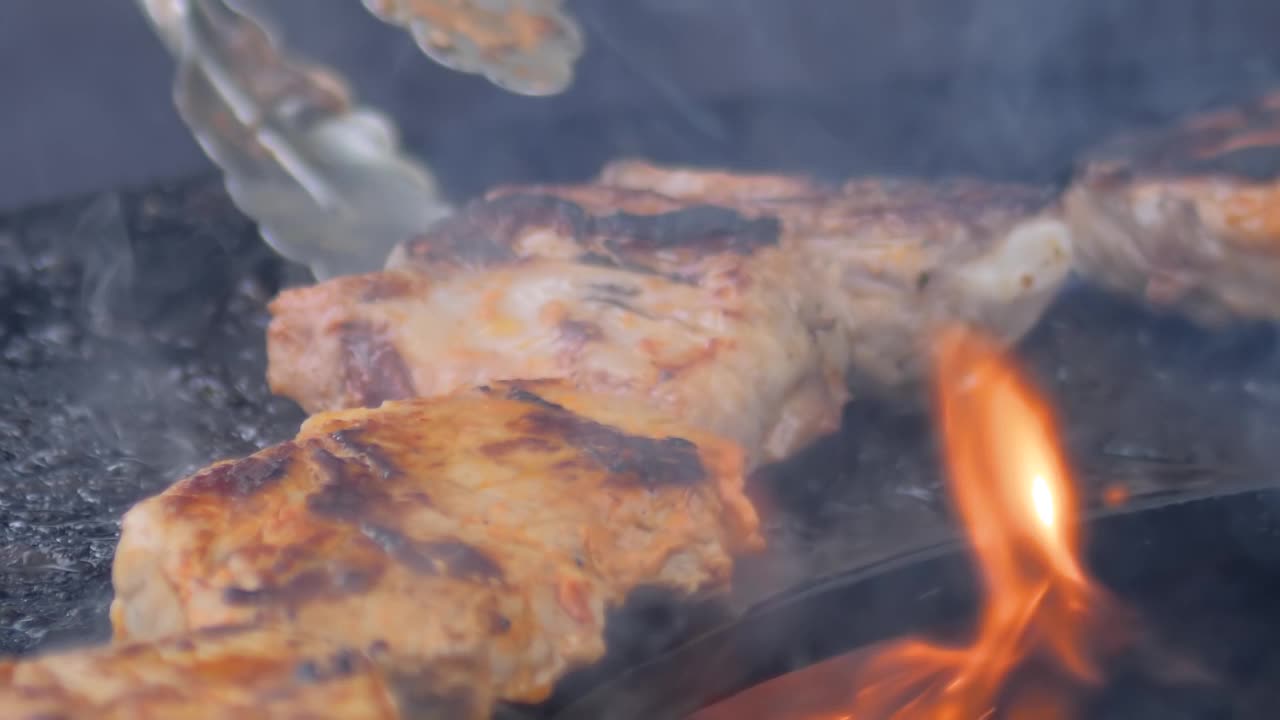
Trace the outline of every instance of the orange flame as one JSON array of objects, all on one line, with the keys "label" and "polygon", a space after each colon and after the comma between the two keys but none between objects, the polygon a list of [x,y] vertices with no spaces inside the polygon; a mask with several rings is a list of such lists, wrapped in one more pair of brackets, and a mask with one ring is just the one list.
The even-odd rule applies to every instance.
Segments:
[{"label": "orange flame", "polygon": [[[968,647],[947,647],[912,638],[895,642],[870,654],[841,657],[758,686],[696,715],[695,720],[786,718],[798,720],[974,720],[992,717],[1001,703],[1001,717],[1060,718],[1066,707],[1043,691],[1010,693],[1010,677],[1031,658],[1051,661],[1076,681],[1093,682],[1101,679],[1090,642],[1099,636],[1095,623],[1106,602],[1079,562],[1077,503],[1051,411],[1029,381],[994,342],[971,331],[955,329],[942,333],[935,348],[936,397],[954,501],[975,555],[986,595],[974,640]],[[830,681],[806,683],[803,678],[829,674],[839,665],[854,677],[854,689],[832,697]],[[827,693],[823,711],[815,709],[816,698],[808,697],[805,708],[780,709],[776,692],[794,697],[803,685],[816,694]]]}]

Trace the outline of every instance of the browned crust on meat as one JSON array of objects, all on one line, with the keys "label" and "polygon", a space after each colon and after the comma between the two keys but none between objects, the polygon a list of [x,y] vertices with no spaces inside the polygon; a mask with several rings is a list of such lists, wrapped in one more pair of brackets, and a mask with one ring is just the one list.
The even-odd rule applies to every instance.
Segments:
[{"label": "browned crust on meat", "polygon": [[527,381],[312,417],[295,440],[220,468],[214,481],[206,470],[128,512],[117,558],[113,620],[120,638],[147,638],[192,628],[256,622],[303,628],[349,647],[382,647],[388,668],[425,673],[448,658],[468,658],[494,670],[497,692],[511,701],[538,701],[560,674],[603,653],[604,610],[638,584],[667,585],[689,591],[722,586],[728,581],[733,552],[759,547],[758,519],[742,492],[743,453],[731,444],[615,398],[578,393],[560,383]]},{"label": "browned crust on meat", "polygon": [[216,464],[200,472],[189,479],[191,486],[201,492],[209,492],[224,495],[230,498],[245,497],[258,492],[285,477],[288,473],[294,450],[288,442],[265,450],[259,454],[238,460]]},{"label": "browned crust on meat", "polygon": [[649,259],[655,251],[682,249],[705,255],[724,253],[747,255],[759,248],[778,244],[780,223],[771,217],[748,218],[730,208],[707,204],[668,206],[656,212],[629,212],[615,207],[606,212],[587,207],[564,196],[570,194],[528,190],[497,193],[471,203],[454,216],[438,222],[428,233],[405,244],[402,255],[408,263],[430,266],[445,264],[474,269],[509,263],[525,254],[517,247],[523,236],[536,230],[550,231],[577,246],[577,260],[656,272],[662,269]]},{"label": "browned crust on meat", "polygon": [[[394,346],[386,338],[385,329],[341,311],[343,304],[353,296],[369,303],[386,302],[423,292],[431,281],[421,274],[390,271],[337,278],[328,282],[284,291],[268,305],[274,319],[267,331],[268,354],[274,357],[286,355],[292,359],[289,363],[269,362],[267,380],[273,392],[290,397],[305,397],[301,390],[321,382],[335,389],[329,396],[302,403],[308,413],[347,407],[372,407],[388,400],[409,398],[417,394],[407,367]],[[280,317],[296,321],[279,321]]]},{"label": "browned crust on meat", "polygon": [[608,474],[610,484],[640,484],[647,487],[665,485],[688,486],[705,481],[708,477],[695,445],[687,439],[676,437],[652,438],[628,434],[614,427],[593,421],[569,411],[562,406],[548,402],[515,382],[507,397],[538,406],[538,411],[523,415],[512,424],[513,429],[534,435],[565,438]]}]

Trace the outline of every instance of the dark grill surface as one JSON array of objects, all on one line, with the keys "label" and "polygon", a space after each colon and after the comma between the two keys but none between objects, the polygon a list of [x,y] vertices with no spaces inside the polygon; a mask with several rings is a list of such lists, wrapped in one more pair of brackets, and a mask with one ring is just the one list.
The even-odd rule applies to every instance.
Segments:
[{"label": "dark grill surface", "polygon": [[[282,286],[302,277],[273,258],[213,181],[199,181],[141,192],[105,194],[0,218],[0,651],[15,652],[105,637],[110,563],[123,509],[205,462],[245,453],[293,434],[303,415],[289,402],[269,396],[264,379],[265,302]],[[1060,405],[1074,456],[1091,491],[1122,480],[1136,493],[1270,482],[1280,451],[1274,439],[1280,417],[1280,351],[1272,328],[1243,327],[1215,333],[1199,332],[1177,319],[1152,317],[1129,305],[1086,289],[1071,291],[1022,348]],[[935,536],[946,528],[946,508],[926,416],[899,403],[866,399],[850,407],[843,432],[783,467],[761,473],[754,488],[770,528],[770,553],[746,565],[737,597],[742,603],[805,576],[865,562]],[[665,640],[647,625],[645,642],[652,650]],[[657,622],[677,635],[679,623]]]},{"label": "dark grill surface", "polygon": [[302,415],[292,404],[271,398],[264,384],[264,302],[276,288],[282,271],[245,221],[231,211],[222,193],[208,183],[130,195],[108,194],[0,220],[0,651],[25,651],[43,643],[104,637],[112,555],[118,535],[118,517],[130,504],[207,461],[244,453],[292,434]]}]

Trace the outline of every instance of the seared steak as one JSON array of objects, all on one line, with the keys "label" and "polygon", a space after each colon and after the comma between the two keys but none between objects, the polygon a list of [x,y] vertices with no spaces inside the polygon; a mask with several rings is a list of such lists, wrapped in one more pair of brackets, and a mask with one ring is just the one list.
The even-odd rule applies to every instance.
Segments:
[{"label": "seared steak", "polygon": [[632,397],[740,442],[752,463],[779,459],[836,427],[850,373],[865,386],[895,386],[920,374],[918,341],[935,323],[969,318],[1012,340],[1029,329],[1070,270],[1070,245],[1064,226],[1052,217],[1051,194],[1035,189],[960,181],[935,184],[867,180],[836,188],[781,176],[746,176],[622,163],[607,168],[598,182],[577,186],[500,188],[397,250],[385,272],[339,279],[283,293],[273,304],[268,344],[271,387],[311,412],[442,393],[495,380],[537,377],[561,378],[592,392]]},{"label": "seared steak", "polygon": [[686,592],[721,589],[729,582],[733,554],[761,546],[754,509],[742,493],[743,456],[736,446],[618,397],[581,393],[554,382],[517,382],[311,417],[295,439],[244,459],[215,464],[128,511],[114,569],[113,626],[119,640],[148,640],[201,628],[253,623],[305,632],[377,656],[383,667],[407,677],[427,676],[452,663],[469,663],[476,692],[514,701],[539,702],[564,672],[602,656],[605,612],[639,584],[657,584]]}]

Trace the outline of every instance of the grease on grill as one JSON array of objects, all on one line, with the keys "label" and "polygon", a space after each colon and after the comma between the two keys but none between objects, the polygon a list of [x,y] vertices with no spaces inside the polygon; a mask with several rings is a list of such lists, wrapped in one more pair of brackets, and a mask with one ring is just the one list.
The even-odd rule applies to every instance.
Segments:
[{"label": "grease on grill", "polygon": [[290,469],[297,446],[291,442],[286,442],[243,459],[214,466],[192,477],[186,485],[191,491],[235,497],[251,496],[285,477]]},{"label": "grease on grill", "polygon": [[407,367],[393,344],[387,341],[377,330],[367,323],[358,321],[348,321],[339,328],[342,351],[342,373],[345,391],[359,405],[365,407],[376,407],[385,401],[406,399],[415,396],[413,383]]},{"label": "grease on grill", "polygon": [[523,388],[514,387],[508,390],[508,398],[538,406],[539,409],[522,416],[512,423],[512,430],[537,436],[551,436],[561,438],[609,472],[610,484],[633,484],[651,488],[666,485],[689,486],[706,480],[707,474],[694,443],[679,437],[653,438],[630,435],[614,427],[584,418]]}]

